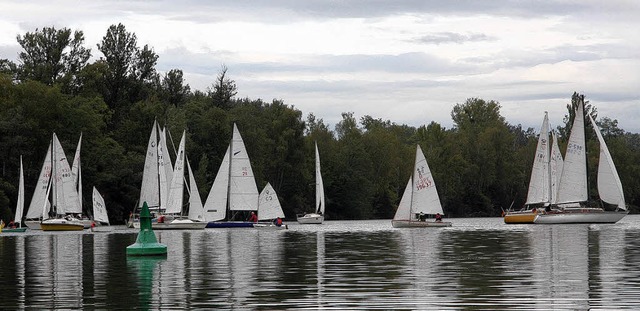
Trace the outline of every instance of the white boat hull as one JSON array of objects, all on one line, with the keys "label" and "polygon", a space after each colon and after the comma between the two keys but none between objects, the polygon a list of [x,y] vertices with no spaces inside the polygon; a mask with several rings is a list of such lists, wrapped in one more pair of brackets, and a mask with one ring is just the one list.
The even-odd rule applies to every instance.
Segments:
[{"label": "white boat hull", "polygon": [[272,223],[254,223],[253,226],[254,228],[270,230],[279,230],[288,229],[288,226],[284,224],[280,226],[278,226]]},{"label": "white boat hull", "polygon": [[585,212],[577,211],[571,211],[569,212],[547,213],[537,215],[534,221],[535,224],[561,224],[584,223],[616,223],[629,213],[626,211],[583,211]]},{"label": "white boat hull", "polygon": [[[170,222],[156,223],[152,223],[152,228],[155,230],[187,230],[204,229],[208,222],[201,222],[189,220],[181,219],[176,219]],[[137,224],[139,225],[139,221]]]},{"label": "white boat hull", "polygon": [[301,224],[322,224],[324,219],[324,216],[319,214],[313,213],[309,214],[306,214],[302,216],[298,216],[297,221]]},{"label": "white boat hull", "polygon": [[405,220],[392,220],[392,226],[395,228],[426,228],[451,227],[453,223],[449,222],[440,221],[442,222],[430,221]]},{"label": "white boat hull", "polygon": [[110,232],[114,230],[112,226],[94,226],[96,227],[91,227],[91,232]]},{"label": "white boat hull", "polygon": [[39,220],[27,220],[26,219],[25,224],[29,229],[34,230],[41,230],[40,222],[42,222]]}]

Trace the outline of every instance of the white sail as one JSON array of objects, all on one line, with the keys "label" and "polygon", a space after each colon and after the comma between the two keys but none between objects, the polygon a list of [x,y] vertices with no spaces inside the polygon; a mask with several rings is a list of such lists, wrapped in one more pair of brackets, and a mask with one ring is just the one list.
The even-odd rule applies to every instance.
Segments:
[{"label": "white sail", "polygon": [[81,133],[77,146],[75,154],[73,161],[71,170],[74,180],[73,181],[78,193],[78,205],[81,212],[82,209],[82,187],[81,170],[80,153],[82,138],[82,133]]},{"label": "white sail", "polygon": [[612,159],[611,155],[599,129],[590,114],[589,117],[599,142],[600,148],[598,172],[597,182],[599,195],[602,200],[607,203],[616,205],[620,208],[626,210],[626,206],[621,182],[619,176]]},{"label": "white sail", "polygon": [[275,219],[279,217],[284,218],[285,216],[283,212],[282,208],[277,195],[270,183],[267,184],[260,194],[259,196],[258,213],[258,220],[264,220]]},{"label": "white sail", "polygon": [[564,164],[559,186],[557,204],[587,201],[588,198],[587,185],[586,149],[584,126],[584,114],[583,101],[580,100],[577,107],[573,124],[565,155]]},{"label": "white sail", "polygon": [[24,176],[23,167],[22,156],[20,156],[20,165],[18,195],[15,214],[14,219],[14,223],[21,223],[22,225],[22,219],[24,208]]},{"label": "white sail", "polygon": [[138,203],[141,207],[145,201],[149,207],[159,207],[160,201],[158,174],[158,157],[157,134],[157,125],[155,120],[154,123],[149,140],[146,155],[142,180],[139,203]]},{"label": "white sail", "polygon": [[160,210],[165,210],[167,207],[168,198],[169,194],[169,188],[171,184],[173,173],[173,171],[169,154],[167,147],[166,140],[165,130],[160,128],[159,132],[160,136],[158,143],[158,156],[157,163],[158,167],[159,183]]},{"label": "white sail", "polygon": [[550,168],[551,180],[551,192],[550,202],[553,204],[557,203],[557,193],[558,193],[560,177],[562,173],[563,169],[563,158],[560,150],[558,145],[557,138],[554,132],[552,130],[552,138],[553,142],[551,150]]},{"label": "white sail", "polygon": [[549,164],[550,160],[549,143],[549,125],[547,111],[545,114],[539,136],[530,179],[526,204],[546,203],[550,201],[550,169]]},{"label": "white sail", "polygon": [[93,214],[94,220],[103,223],[109,224],[109,221],[104,200],[100,193],[98,191],[94,185],[92,194],[93,208]]},{"label": "white sail", "polygon": [[396,220],[410,220],[414,218],[411,212],[411,202],[412,182],[412,178],[410,178],[407,184],[399,204],[393,219]]},{"label": "white sail", "polygon": [[205,221],[204,213],[204,209],[203,205],[196,182],[189,162],[187,159],[187,164],[189,179],[189,188],[190,192],[189,205],[189,209],[188,218],[192,220],[201,221]]},{"label": "white sail", "polygon": [[316,185],[316,210],[315,212],[321,215],[324,215],[325,209],[325,198],[323,181],[321,173],[321,169],[319,153],[317,143],[315,145],[315,165],[316,173],[315,171]]},{"label": "white sail", "polygon": [[205,203],[204,207],[205,211],[205,217],[207,221],[214,221],[223,220],[226,216],[226,207],[228,195],[230,160],[230,145],[226,151],[223,159]]},{"label": "white sail", "polygon": [[250,161],[242,138],[236,125],[234,123],[233,130],[233,136],[231,146],[231,162],[229,186],[229,210],[257,211],[259,193],[258,192]]},{"label": "white sail", "polygon": [[52,157],[52,148],[50,143],[47,150],[36,186],[27,212],[25,218],[28,219],[35,219],[40,218],[43,214],[43,210],[47,210],[50,208],[49,203],[47,191],[51,175],[52,165],[51,161]]},{"label": "white sail", "polygon": [[176,158],[176,163],[174,168],[173,177],[170,184],[168,197],[166,207],[166,214],[177,214],[181,213],[182,209],[183,198],[184,188],[184,171],[185,149],[185,140],[186,132],[183,131],[183,134],[179,146],[178,152]]},{"label": "white sail", "polygon": [[79,204],[79,199],[77,189],[75,185],[74,178],[71,173],[71,168],[63,149],[57,137],[54,132],[53,136],[54,158],[55,163],[54,178],[53,180],[55,192],[54,194],[56,202],[56,211],[58,215],[64,215],[68,213],[80,214],[81,210]]},{"label": "white sail", "polygon": [[[169,150],[167,146],[167,134],[168,130],[166,127],[161,130],[160,135],[160,145],[162,148],[164,152],[163,156],[165,160],[164,163],[165,170],[167,181],[169,183],[172,179],[173,171],[174,171],[170,156],[169,155]],[[175,153],[175,148],[174,151]]]},{"label": "white sail", "polygon": [[416,160],[413,175],[413,185],[411,205],[411,209],[412,213],[436,214],[437,213],[443,214],[443,210],[441,204],[431,172],[424,155],[419,145],[418,144],[416,152]]}]

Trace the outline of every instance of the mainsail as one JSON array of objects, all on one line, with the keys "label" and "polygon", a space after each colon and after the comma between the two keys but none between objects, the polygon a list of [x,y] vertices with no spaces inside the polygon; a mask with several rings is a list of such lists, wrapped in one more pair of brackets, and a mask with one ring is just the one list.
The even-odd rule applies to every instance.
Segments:
[{"label": "mainsail", "polygon": [[284,218],[285,216],[282,210],[282,208],[277,195],[270,183],[267,184],[260,194],[259,196],[258,215],[258,220],[264,220],[275,219],[279,217]]},{"label": "mainsail", "polygon": [[557,203],[561,204],[563,203],[582,202],[588,200],[587,183],[586,150],[584,124],[584,114],[583,101],[580,100],[576,109],[570,136],[567,147],[564,162],[558,193]]},{"label": "mainsail", "polygon": [[529,185],[526,204],[537,204],[550,202],[550,194],[551,190],[550,181],[550,165],[549,136],[549,126],[548,115],[545,111],[545,113],[538,140],[535,157],[533,162],[531,175]]},{"label": "mainsail", "polygon": [[419,145],[417,147],[415,165],[413,175],[413,181],[411,207],[412,213],[436,214],[437,213],[443,214],[443,210],[440,201],[433,178],[432,174],[428,165],[425,157]]},{"label": "mainsail", "polygon": [[325,198],[323,181],[321,173],[320,158],[317,143],[315,145],[315,164],[316,170],[315,174],[316,182],[316,213],[321,214],[319,215],[324,215],[325,207]]},{"label": "mainsail", "polygon": [[230,164],[229,197],[229,209],[233,211],[257,211],[258,199],[259,195],[251,165],[243,140],[235,123],[233,129],[233,136],[231,145]]}]

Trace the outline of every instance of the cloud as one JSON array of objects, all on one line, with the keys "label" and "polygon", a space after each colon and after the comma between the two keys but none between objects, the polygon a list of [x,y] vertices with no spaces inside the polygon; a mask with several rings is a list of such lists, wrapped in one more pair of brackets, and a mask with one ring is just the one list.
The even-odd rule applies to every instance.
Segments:
[{"label": "cloud", "polygon": [[485,34],[475,33],[464,34],[449,32],[441,32],[439,33],[428,34],[414,40],[415,42],[429,44],[442,44],[451,43],[460,44],[468,42],[492,41],[496,39]]}]

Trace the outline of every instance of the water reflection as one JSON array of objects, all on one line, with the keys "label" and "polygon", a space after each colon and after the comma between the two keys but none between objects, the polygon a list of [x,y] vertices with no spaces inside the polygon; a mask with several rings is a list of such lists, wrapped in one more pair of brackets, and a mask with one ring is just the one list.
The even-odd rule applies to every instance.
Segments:
[{"label": "water reflection", "polygon": [[348,222],[328,222],[321,226],[290,226],[289,230],[218,229],[195,231],[157,231],[158,239],[169,247],[166,259],[126,258],[126,247],[134,242],[137,232],[124,230],[98,234],[85,233],[0,235],[0,309],[232,309],[273,310],[326,309],[487,310],[558,309],[563,310],[640,308],[640,234],[638,217],[616,225],[524,226],[505,226],[496,219],[461,219],[451,228],[431,230],[416,229],[400,230],[391,228],[388,221]]}]

